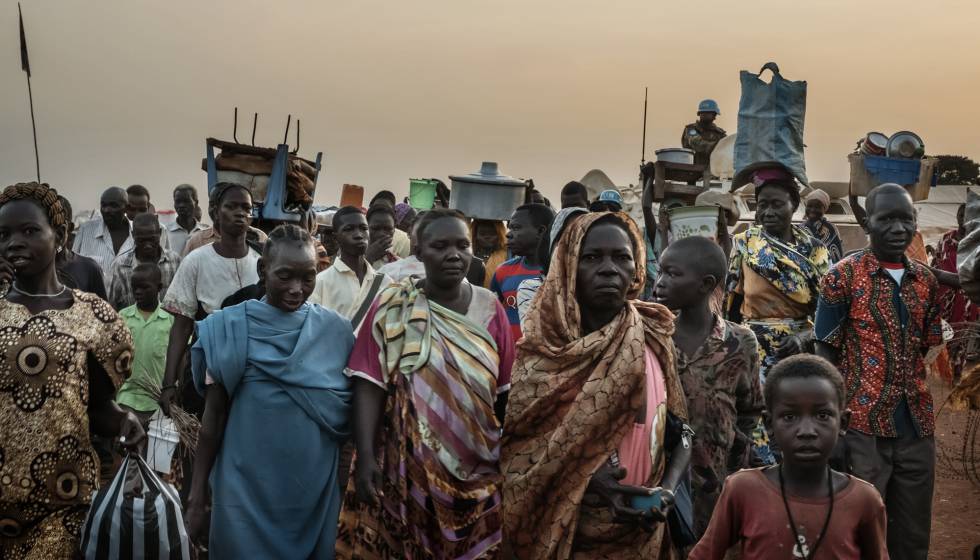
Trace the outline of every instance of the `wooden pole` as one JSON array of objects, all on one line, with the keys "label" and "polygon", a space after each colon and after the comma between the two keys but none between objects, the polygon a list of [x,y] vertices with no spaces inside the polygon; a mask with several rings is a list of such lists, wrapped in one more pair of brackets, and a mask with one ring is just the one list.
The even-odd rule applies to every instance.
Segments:
[{"label": "wooden pole", "polygon": [[39,155],[37,137],[35,118],[32,95],[30,76],[28,76],[27,81],[28,87],[30,108],[35,156],[37,180],[40,184],[41,180],[39,165]]}]

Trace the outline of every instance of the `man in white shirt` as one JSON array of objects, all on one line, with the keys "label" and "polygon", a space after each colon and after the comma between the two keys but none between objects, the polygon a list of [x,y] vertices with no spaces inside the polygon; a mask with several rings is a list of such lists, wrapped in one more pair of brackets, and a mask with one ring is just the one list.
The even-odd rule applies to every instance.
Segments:
[{"label": "man in white shirt", "polygon": [[317,275],[315,290],[308,301],[335,311],[351,320],[355,333],[371,304],[383,288],[391,284],[391,279],[385,275],[377,272],[364,257],[369,241],[369,230],[365,214],[357,207],[347,206],[338,210],[333,217],[333,227],[339,247],[339,253],[330,267]]},{"label": "man in white shirt", "polygon": [[182,255],[188,239],[193,233],[209,228],[196,219],[196,213],[198,206],[198,198],[196,190],[191,184],[180,184],[173,190],[173,207],[177,215],[176,220],[166,225],[166,232],[169,242],[169,248],[178,255]]},{"label": "man in white shirt", "polygon": [[133,240],[131,234],[131,225],[126,215],[128,200],[126,191],[118,187],[109,187],[102,195],[100,201],[100,217],[84,223],[77,230],[73,247],[74,253],[91,258],[98,264],[108,285],[111,266],[117,255],[133,249]]}]

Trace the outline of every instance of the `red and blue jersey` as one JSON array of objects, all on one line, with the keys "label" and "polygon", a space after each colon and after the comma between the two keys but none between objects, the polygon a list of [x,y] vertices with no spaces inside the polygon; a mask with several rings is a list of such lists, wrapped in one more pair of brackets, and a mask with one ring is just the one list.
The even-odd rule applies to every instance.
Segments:
[{"label": "red and blue jersey", "polygon": [[526,265],[524,257],[515,257],[506,261],[498,267],[491,281],[490,288],[498,297],[505,309],[515,343],[522,335],[516,297],[518,288],[523,279],[540,278],[542,271],[541,267],[531,267]]}]

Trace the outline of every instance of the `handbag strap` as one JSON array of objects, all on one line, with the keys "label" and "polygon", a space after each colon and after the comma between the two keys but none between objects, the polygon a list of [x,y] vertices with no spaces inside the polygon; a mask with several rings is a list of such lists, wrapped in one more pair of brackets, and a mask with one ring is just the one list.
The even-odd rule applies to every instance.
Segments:
[{"label": "handbag strap", "polygon": [[757,75],[761,77],[762,73],[767,69],[773,72],[774,75],[780,75],[780,71],[777,63],[771,61],[764,64]]},{"label": "handbag strap", "polygon": [[373,279],[369,292],[354,315],[351,320],[352,325],[356,331],[373,302],[384,278],[384,274],[376,272]]}]

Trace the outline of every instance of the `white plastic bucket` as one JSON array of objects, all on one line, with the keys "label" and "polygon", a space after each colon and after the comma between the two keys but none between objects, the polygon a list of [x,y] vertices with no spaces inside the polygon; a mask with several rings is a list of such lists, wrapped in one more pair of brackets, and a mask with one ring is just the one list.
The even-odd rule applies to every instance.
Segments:
[{"label": "white plastic bucket", "polygon": [[165,416],[158,410],[151,418],[147,435],[147,463],[154,471],[165,474],[170,474],[172,457],[179,439],[179,434],[175,427],[173,420]]},{"label": "white plastic bucket", "polygon": [[672,241],[694,236],[706,237],[717,241],[717,229],[720,207],[713,206],[684,206],[672,208],[668,211],[670,219],[670,230]]}]

